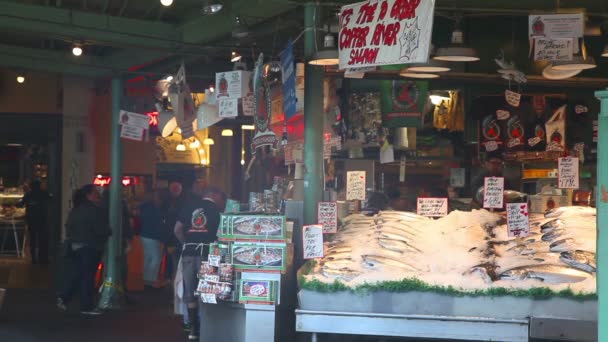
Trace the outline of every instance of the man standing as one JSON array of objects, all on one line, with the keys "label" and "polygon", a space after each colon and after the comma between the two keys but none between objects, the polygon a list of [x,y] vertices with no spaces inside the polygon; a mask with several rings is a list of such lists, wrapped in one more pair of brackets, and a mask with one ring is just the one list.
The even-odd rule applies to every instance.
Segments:
[{"label": "man standing", "polygon": [[220,218],[220,213],[225,209],[226,196],[221,190],[215,187],[209,187],[203,191],[202,196],[197,194],[197,187],[193,187],[194,194],[188,198],[178,216],[174,229],[174,233],[183,246],[182,255],[182,266],[184,289],[184,301],[187,306],[190,326],[188,340],[198,340],[200,324],[198,317],[198,306],[197,299],[194,295],[198,284],[197,275],[200,267],[201,261],[205,259],[209,253],[209,244],[216,241]]},{"label": "man standing", "polygon": [[26,221],[30,237],[29,246],[33,265],[39,263],[48,264],[48,228],[47,224],[48,214],[48,204],[50,197],[46,191],[42,190],[41,183],[39,180],[33,180],[30,185],[30,190],[23,197],[22,202],[26,209]]},{"label": "man standing", "polygon": [[[471,191],[473,200],[472,204],[473,208],[480,208],[484,203],[478,203],[479,199],[477,195],[480,189],[484,187],[484,181],[485,177],[504,177],[503,173],[504,165],[504,159],[501,153],[497,152],[487,152],[485,158],[483,165],[483,169],[479,175],[472,180],[471,185]],[[505,176],[504,181],[504,190],[513,190],[512,184]],[[483,195],[480,200],[483,201]]]}]

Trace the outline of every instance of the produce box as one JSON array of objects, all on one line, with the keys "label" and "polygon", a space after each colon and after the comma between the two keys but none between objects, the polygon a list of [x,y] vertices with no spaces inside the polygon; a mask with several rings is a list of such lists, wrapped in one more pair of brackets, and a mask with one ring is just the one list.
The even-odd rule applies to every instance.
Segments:
[{"label": "produce box", "polygon": [[539,195],[530,195],[530,213],[543,213],[550,209],[559,207],[568,206],[568,196],[552,195]]},{"label": "produce box", "polygon": [[264,272],[285,272],[287,267],[287,245],[284,243],[240,243],[236,242],[231,245],[231,253],[232,261],[235,271]]},{"label": "produce box", "polygon": [[233,215],[223,214],[220,221],[221,225],[218,234],[219,241],[261,241],[284,242],[286,238],[286,223],[285,216],[271,215]]},{"label": "produce box", "polygon": [[261,304],[276,305],[278,297],[278,284],[276,281],[268,280],[253,280],[241,279],[239,286],[239,303],[246,304]]}]

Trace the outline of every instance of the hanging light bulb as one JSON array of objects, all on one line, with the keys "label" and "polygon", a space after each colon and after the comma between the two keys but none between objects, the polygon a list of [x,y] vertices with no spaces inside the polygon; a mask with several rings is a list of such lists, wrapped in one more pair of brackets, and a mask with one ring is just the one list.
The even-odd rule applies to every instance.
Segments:
[{"label": "hanging light bulb", "polygon": [[173,0],[160,0],[160,2],[163,6],[167,7],[172,5],[173,4]]},{"label": "hanging light bulb", "polygon": [[207,159],[206,158],[202,158],[201,160],[201,164],[203,165],[207,165]]},{"label": "hanging light bulb", "polygon": [[186,151],[186,146],[182,143],[178,144],[176,147],[176,151]]},{"label": "hanging light bulb", "polygon": [[72,49],[72,51],[73,55],[79,57],[77,56],[81,56],[83,54],[83,50],[81,44],[75,43]]},{"label": "hanging light bulb", "polygon": [[214,140],[210,138],[206,138],[205,140],[204,138],[203,144],[206,145],[214,145]]},{"label": "hanging light bulb", "polygon": [[25,81],[25,75],[23,74],[18,74],[16,78],[16,80],[19,84],[23,84]]},{"label": "hanging light bulb", "polygon": [[221,136],[228,137],[232,137],[233,135],[233,131],[230,129],[223,129],[221,133]]},{"label": "hanging light bulb", "polygon": [[339,60],[338,51],[336,47],[335,40],[334,36],[331,33],[327,33],[324,38],[324,48],[321,50],[316,52],[313,58],[309,62],[309,64],[314,65],[319,65],[323,66],[332,65],[339,65]]},{"label": "hanging light bulb", "polygon": [[255,130],[255,126],[253,125],[242,125],[241,128],[243,130]]},{"label": "hanging light bulb", "polygon": [[204,15],[212,15],[217,13],[222,10],[223,6],[222,4],[216,1],[204,0],[203,2],[203,6],[201,10],[201,14]]},{"label": "hanging light bulb", "polygon": [[205,151],[204,149],[199,149],[199,151],[198,151],[200,155],[202,155],[206,152]]},{"label": "hanging light bulb", "polygon": [[243,159],[241,159],[240,163],[242,164],[240,165],[245,165],[245,160]]},{"label": "hanging light bulb", "polygon": [[462,17],[458,17],[456,20],[455,28],[452,33],[450,46],[438,48],[436,53],[433,59],[451,62],[470,62],[479,61],[478,55],[475,49],[469,47],[464,44],[464,34],[460,26]]},{"label": "hanging light bulb", "polygon": [[235,51],[232,51],[230,61],[234,63],[240,61],[242,59],[242,55]]},{"label": "hanging light bulb", "polygon": [[196,138],[189,144],[189,148],[192,149],[198,149],[200,146],[200,142]]}]

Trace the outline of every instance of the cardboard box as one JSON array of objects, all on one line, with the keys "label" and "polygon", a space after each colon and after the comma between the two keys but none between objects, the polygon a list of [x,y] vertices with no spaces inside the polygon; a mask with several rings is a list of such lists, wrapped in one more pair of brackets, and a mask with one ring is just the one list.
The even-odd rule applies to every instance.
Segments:
[{"label": "cardboard box", "polygon": [[543,213],[550,209],[559,207],[568,206],[568,196],[554,195],[533,195],[529,196],[530,200],[530,213]]}]

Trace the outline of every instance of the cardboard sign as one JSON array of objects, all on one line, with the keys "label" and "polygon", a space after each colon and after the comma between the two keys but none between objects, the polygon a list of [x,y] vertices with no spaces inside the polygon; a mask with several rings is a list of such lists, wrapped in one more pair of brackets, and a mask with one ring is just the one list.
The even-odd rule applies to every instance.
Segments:
[{"label": "cardboard sign", "polygon": [[506,206],[507,213],[507,217],[508,237],[524,237],[529,235],[530,226],[529,225],[528,203],[507,203]]},{"label": "cardboard sign", "polygon": [[484,177],[484,189],[483,204],[483,208],[494,208],[499,209],[503,208],[504,204],[503,202],[504,198],[504,177]]},{"label": "cardboard sign", "polygon": [[346,201],[357,200],[366,200],[366,171],[347,171],[346,194]]},{"label": "cardboard sign", "polygon": [[219,117],[224,118],[230,118],[237,117],[238,115],[238,99],[233,98],[235,99],[220,99],[218,102],[218,113]]},{"label": "cardboard sign", "polygon": [[404,1],[400,0],[386,0],[384,1],[367,1],[343,6],[340,11],[340,29],[338,45],[339,49],[340,69],[359,67],[413,63],[425,63],[428,59],[433,23],[435,0]]},{"label": "cardboard sign", "polygon": [[[521,94],[511,91],[507,89],[506,91],[505,89],[505,99],[508,104],[514,107],[519,107],[521,99]],[[498,117],[498,112],[497,115]]]},{"label": "cardboard sign", "polygon": [[564,158],[558,158],[558,187],[562,189],[579,189],[579,159],[572,157],[566,157]]},{"label": "cardboard sign", "polygon": [[219,255],[209,255],[208,257],[208,261],[210,266],[219,267],[220,265],[221,260],[221,256]]},{"label": "cardboard sign", "polygon": [[121,110],[119,114],[119,120],[120,120],[119,124],[123,125],[127,125],[140,128],[144,130],[149,129],[150,118],[146,115],[134,113],[122,110]]},{"label": "cardboard sign", "polygon": [[324,254],[323,249],[323,227],[320,225],[309,225],[307,226],[303,226],[302,237],[303,235],[303,258],[306,259],[323,258]]},{"label": "cardboard sign", "polygon": [[323,226],[323,234],[333,233],[337,232],[338,221],[337,212],[337,202],[318,202],[318,224]]},{"label": "cardboard sign", "polygon": [[534,43],[534,61],[563,61],[572,60],[573,56],[573,42],[572,38],[535,38]]},{"label": "cardboard sign", "polygon": [[460,188],[465,187],[466,183],[466,170],[463,168],[451,168],[450,171],[450,186],[457,188]]},{"label": "cardboard sign", "polygon": [[136,126],[126,125],[122,125],[121,128],[121,132],[120,137],[125,139],[137,141],[143,141],[144,135],[144,129]]},{"label": "cardboard sign", "polygon": [[448,198],[417,198],[417,214],[421,216],[432,217],[442,217],[448,215]]},{"label": "cardboard sign", "polygon": [[584,29],[584,22],[583,13],[579,13],[575,14],[559,14],[537,15],[529,15],[529,36],[533,38],[536,37],[559,38],[578,38],[583,37]]}]

